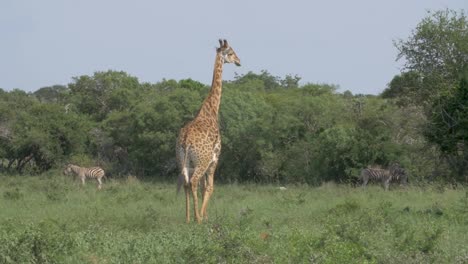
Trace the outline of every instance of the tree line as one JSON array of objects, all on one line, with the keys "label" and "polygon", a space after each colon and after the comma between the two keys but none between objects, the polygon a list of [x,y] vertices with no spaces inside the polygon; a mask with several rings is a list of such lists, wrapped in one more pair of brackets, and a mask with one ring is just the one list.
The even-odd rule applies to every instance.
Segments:
[{"label": "tree line", "polygon": [[[384,166],[397,161],[408,171],[411,180],[425,180],[466,181],[468,166],[468,25],[465,13],[451,10],[430,12],[417,26],[408,38],[394,43],[405,66],[401,73],[393,78],[381,95],[353,94],[349,91],[339,92],[336,85],[308,83],[300,86],[300,76],[275,77],[266,71],[235,76],[234,80],[224,82],[220,116],[223,149],[216,174],[217,180],[228,182],[303,183],[315,185],[325,181],[348,182],[356,180],[361,169],[373,163]],[[38,174],[71,163],[87,166],[100,165],[113,177],[132,175],[173,179],[177,171],[175,160],[175,141],[180,128],[194,117],[210,87],[192,79],[176,80],[162,80],[157,83],[142,83],[135,77],[121,71],[105,71],[73,78],[70,84],[44,87],[30,94],[21,90],[0,91],[0,168],[5,173],[29,173]]]}]

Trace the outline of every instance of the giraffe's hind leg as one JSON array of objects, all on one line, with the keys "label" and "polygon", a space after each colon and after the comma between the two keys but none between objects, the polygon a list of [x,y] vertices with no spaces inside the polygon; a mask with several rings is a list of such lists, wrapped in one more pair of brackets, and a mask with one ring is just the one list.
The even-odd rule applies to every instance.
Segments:
[{"label": "giraffe's hind leg", "polygon": [[209,200],[211,196],[214,191],[214,176],[215,170],[217,166],[217,161],[216,161],[212,163],[208,169],[207,174],[205,181],[205,187],[203,191],[203,201],[201,211],[201,217],[205,219],[208,219],[207,208]]},{"label": "giraffe's hind leg", "polygon": [[190,185],[185,183],[184,188],[186,200],[186,223],[189,223],[190,221]]},{"label": "giraffe's hind leg", "polygon": [[201,193],[202,197],[201,197],[203,202],[205,195],[205,191],[208,183],[207,182],[207,178],[206,174],[205,174],[200,181]]},{"label": "giraffe's hind leg", "polygon": [[190,163],[187,151],[190,149],[181,148],[178,144],[176,148],[178,150],[176,155],[178,166],[181,171],[178,178],[177,189],[177,193],[182,185],[184,188],[186,204],[186,223],[190,223],[190,200],[191,180],[193,173],[193,169],[189,168]]},{"label": "giraffe's hind leg", "polygon": [[199,182],[201,180],[205,173],[208,166],[197,166],[195,169],[191,179],[190,178],[190,183],[192,192],[194,208],[194,212],[195,218],[198,223],[201,223],[202,220],[199,213],[198,204],[198,192],[197,194]]}]

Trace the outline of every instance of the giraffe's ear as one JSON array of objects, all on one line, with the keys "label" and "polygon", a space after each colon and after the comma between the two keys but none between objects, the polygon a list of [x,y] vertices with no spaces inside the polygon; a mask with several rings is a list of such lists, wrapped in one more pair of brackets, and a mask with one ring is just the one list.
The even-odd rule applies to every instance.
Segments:
[{"label": "giraffe's ear", "polygon": [[228,47],[228,43],[226,39],[224,39],[224,43],[223,47],[226,48]]}]

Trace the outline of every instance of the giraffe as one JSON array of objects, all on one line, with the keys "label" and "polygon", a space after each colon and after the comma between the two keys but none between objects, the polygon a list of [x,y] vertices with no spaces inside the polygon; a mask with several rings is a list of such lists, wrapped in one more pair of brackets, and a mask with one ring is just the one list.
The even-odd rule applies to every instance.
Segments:
[{"label": "giraffe", "polygon": [[[227,41],[219,39],[220,47],[216,49],[216,56],[213,74],[211,89],[208,95],[203,102],[201,107],[195,118],[184,126],[180,131],[176,146],[176,153],[177,163],[180,171],[178,185],[179,190],[182,184],[184,186],[186,202],[186,222],[190,223],[190,191],[193,197],[194,213],[195,219],[199,224],[203,219],[207,219],[207,215],[206,211],[209,200],[214,190],[214,174],[218,161],[221,150],[221,139],[219,129],[218,116],[222,90],[222,72],[224,63],[233,63],[240,67],[240,60],[234,51],[229,45]],[[198,210],[198,197],[197,190],[200,182],[202,195],[202,206],[200,212]]]}]

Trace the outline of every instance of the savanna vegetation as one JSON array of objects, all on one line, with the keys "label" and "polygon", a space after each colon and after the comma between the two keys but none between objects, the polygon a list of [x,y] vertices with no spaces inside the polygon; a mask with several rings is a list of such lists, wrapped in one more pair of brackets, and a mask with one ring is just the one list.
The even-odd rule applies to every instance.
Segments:
[{"label": "savanna vegetation", "polygon": [[147,181],[142,183],[133,177],[123,180],[109,180],[101,191],[97,191],[95,185],[87,184],[85,188],[79,188],[79,182],[52,172],[42,177],[24,176],[0,177],[0,263],[466,263],[468,259],[468,198],[466,190],[449,188],[442,184],[412,186],[407,189],[395,188],[387,192],[376,186],[370,186],[365,190],[344,185],[326,184],[316,188],[305,186],[290,186],[284,191],[273,185],[235,184],[219,184],[208,210],[209,220],[200,225],[184,223],[184,195],[175,196],[174,185]]},{"label": "savanna vegetation", "polygon": [[[395,41],[398,57],[404,64],[403,71],[392,79],[380,95],[353,94],[332,84],[301,83],[299,76],[276,77],[265,71],[235,76],[234,80],[224,82],[220,118],[223,147],[216,175],[216,190],[209,209],[210,220],[204,225],[183,225],[183,197],[175,195],[176,174],[175,143],[179,129],[195,115],[210,87],[195,80],[162,80],[157,83],[142,83],[135,77],[120,71],[105,71],[73,78],[72,83],[41,88],[34,92],[0,90],[0,263],[169,263],[301,263],[305,262],[338,263],[464,263],[468,261],[468,193],[464,186],[468,179],[468,21],[463,11],[443,10],[429,13],[416,27],[408,38]],[[360,170],[371,164],[385,166],[397,161],[408,171],[410,186],[383,192],[380,187],[354,188]],[[92,183],[79,189],[77,181],[60,174],[66,163],[104,167],[109,178],[99,193]]]}]

